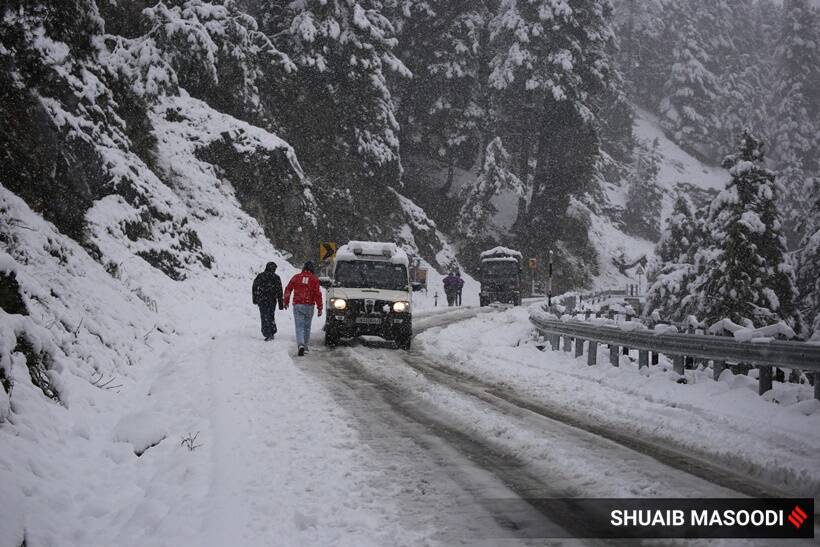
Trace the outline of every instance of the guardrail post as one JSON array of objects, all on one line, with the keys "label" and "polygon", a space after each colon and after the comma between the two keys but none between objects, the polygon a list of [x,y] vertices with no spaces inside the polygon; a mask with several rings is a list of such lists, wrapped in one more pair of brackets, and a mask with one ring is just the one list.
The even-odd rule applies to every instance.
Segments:
[{"label": "guardrail post", "polygon": [[726,368],[726,361],[713,361],[713,380],[718,381],[721,374]]},{"label": "guardrail post", "polygon": [[673,369],[677,374],[682,375],[684,374],[684,356],[675,355],[673,358]]},{"label": "guardrail post", "polygon": [[[588,366],[597,365],[597,348],[598,344],[594,341],[590,341],[588,349],[588,357],[587,362]],[[816,376],[816,378],[820,379],[820,376]]]},{"label": "guardrail post", "polygon": [[576,338],[575,341],[575,352],[574,354],[576,358],[577,358],[583,355],[584,345],[584,340],[580,338]]},{"label": "guardrail post", "polygon": [[759,395],[762,395],[768,391],[772,389],[772,366],[758,366],[759,374]]},{"label": "guardrail post", "polygon": [[638,355],[639,369],[641,368],[648,367],[649,361],[649,352],[646,350],[639,350]]},{"label": "guardrail post", "polygon": [[563,350],[566,352],[571,352],[572,350],[572,337],[565,335],[564,338],[564,345]]},{"label": "guardrail post", "polygon": [[612,366],[619,367],[619,349],[618,345],[614,344],[610,344],[610,363]]}]

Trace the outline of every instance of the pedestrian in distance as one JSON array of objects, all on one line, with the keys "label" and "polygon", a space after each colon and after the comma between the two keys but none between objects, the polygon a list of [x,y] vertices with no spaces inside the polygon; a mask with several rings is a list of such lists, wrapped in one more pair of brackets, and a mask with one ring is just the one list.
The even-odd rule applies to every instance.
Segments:
[{"label": "pedestrian in distance", "polygon": [[277,330],[275,319],[276,308],[283,309],[283,291],[280,277],[276,273],[277,265],[273,262],[268,262],[264,271],[257,275],[252,286],[252,298],[253,304],[257,305],[259,309],[261,321],[261,330],[265,341],[273,340]]},{"label": "pedestrian in distance", "polygon": [[453,307],[456,303],[459,290],[459,279],[455,270],[446,276],[443,281],[444,289],[448,304],[449,307]]},{"label": "pedestrian in distance", "polygon": [[460,275],[460,273],[456,272],[457,284],[457,306],[462,306],[462,293],[464,284],[464,280]]},{"label": "pedestrian in distance", "polygon": [[322,316],[323,308],[321,287],[319,280],[315,274],[315,267],[313,261],[307,261],[304,265],[302,271],[291,278],[284,292],[284,309],[289,308],[291,292],[293,296],[293,309],[298,355],[303,356],[309,349],[311,325],[315,306],[318,311],[318,317]]}]

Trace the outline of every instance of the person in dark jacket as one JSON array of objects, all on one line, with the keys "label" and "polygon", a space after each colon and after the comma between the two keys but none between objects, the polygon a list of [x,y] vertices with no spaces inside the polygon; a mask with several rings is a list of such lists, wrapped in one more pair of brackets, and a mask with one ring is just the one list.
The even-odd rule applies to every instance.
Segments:
[{"label": "person in dark jacket", "polygon": [[277,267],[275,263],[269,262],[263,272],[257,275],[253,283],[252,292],[252,297],[253,303],[259,307],[261,323],[262,334],[266,342],[272,340],[277,331],[275,320],[275,313],[277,306],[281,311],[283,308],[283,290],[281,281],[279,277],[275,272]]},{"label": "person in dark jacket", "polygon": [[456,305],[457,298],[460,288],[459,281],[463,286],[463,283],[458,276],[457,272],[453,271],[445,277],[443,281],[444,289],[448,304],[451,307]]}]

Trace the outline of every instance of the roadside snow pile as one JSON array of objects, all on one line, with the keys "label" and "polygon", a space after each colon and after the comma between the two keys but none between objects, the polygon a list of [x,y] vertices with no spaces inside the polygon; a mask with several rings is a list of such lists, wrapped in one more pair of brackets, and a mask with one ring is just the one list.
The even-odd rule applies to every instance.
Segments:
[{"label": "roadside snow pile", "polygon": [[820,445],[820,410],[810,385],[775,382],[773,390],[763,398],[757,396],[757,382],[753,377],[725,371],[717,383],[711,379],[711,370],[686,370],[686,384],[680,384],[668,361],[662,359],[660,365],[641,369],[632,358],[622,355],[620,367],[608,366],[608,349],[599,347],[598,366],[586,366],[586,356],[576,359],[569,353],[538,350],[531,337],[532,329],[526,309],[513,309],[502,313],[486,315],[441,329],[428,330],[416,338],[417,347],[439,358],[439,362],[461,372],[529,397],[561,412],[651,441],[669,445],[763,481],[786,492],[809,496],[820,495],[820,474],[815,461]]}]

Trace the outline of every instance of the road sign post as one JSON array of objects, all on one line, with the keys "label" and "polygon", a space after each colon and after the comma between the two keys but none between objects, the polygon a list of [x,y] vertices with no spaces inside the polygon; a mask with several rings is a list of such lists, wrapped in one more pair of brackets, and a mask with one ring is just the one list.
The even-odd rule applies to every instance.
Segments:
[{"label": "road sign post", "polygon": [[530,270],[531,274],[531,296],[535,295],[535,278],[537,266],[537,258],[528,258],[528,266]]},{"label": "road sign post", "polygon": [[548,306],[551,306],[552,286],[553,262],[552,263],[553,252],[551,249],[549,252],[549,260],[548,283]]}]

